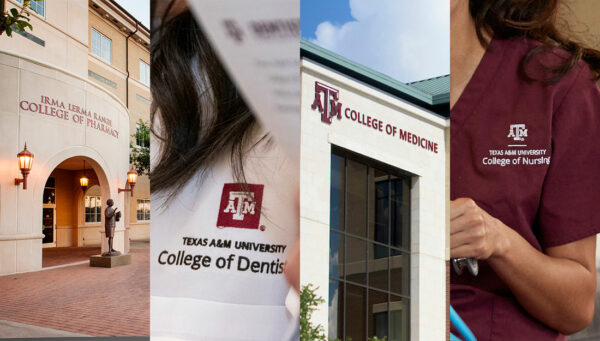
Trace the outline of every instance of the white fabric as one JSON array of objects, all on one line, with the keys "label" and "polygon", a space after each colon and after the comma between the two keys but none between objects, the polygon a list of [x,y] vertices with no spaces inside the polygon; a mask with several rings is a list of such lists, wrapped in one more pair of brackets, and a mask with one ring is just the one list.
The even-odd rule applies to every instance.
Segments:
[{"label": "white fabric", "polygon": [[[297,323],[298,312],[286,310],[286,299],[289,289],[283,274],[259,273],[237,270],[239,255],[258,262],[284,262],[292,248],[298,232],[297,196],[299,180],[298,172],[273,143],[269,144],[263,142],[248,154],[244,167],[247,183],[264,185],[260,225],[264,225],[265,230],[240,228],[217,228],[217,218],[219,213],[224,183],[235,183],[232,174],[229,155],[225,155],[208,173],[202,184],[197,177],[188,182],[181,192],[164,208],[162,198],[152,195],[151,264],[151,340],[282,340],[284,334]],[[193,270],[190,266],[159,264],[159,257],[164,250],[173,255],[182,250],[187,254],[211,257],[211,266]],[[285,245],[284,253],[268,253],[234,249],[235,241]],[[222,248],[184,245],[183,237],[231,240],[231,248]],[[230,269],[218,269],[215,265],[216,258],[228,257],[232,254],[236,255]],[[299,304],[288,304],[296,311]],[[162,254],[162,262],[166,260],[166,254]]]}]

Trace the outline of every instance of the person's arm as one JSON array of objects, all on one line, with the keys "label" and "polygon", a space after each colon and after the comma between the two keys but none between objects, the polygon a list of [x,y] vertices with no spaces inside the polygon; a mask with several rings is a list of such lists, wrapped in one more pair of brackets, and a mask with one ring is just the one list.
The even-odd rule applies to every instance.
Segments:
[{"label": "person's arm", "polygon": [[540,321],[563,334],[571,334],[584,328],[591,323],[594,312],[594,297],[596,289],[596,272],[595,259],[596,235],[563,245],[545,249],[543,253],[537,250],[515,231],[480,208],[472,199],[461,198],[451,202],[451,258],[468,257],[486,260],[497,274],[508,286],[524,309]]},{"label": "person's arm", "polygon": [[117,211],[113,209],[111,210],[107,210],[105,213],[105,217],[108,219],[112,218],[115,214],[116,212]]}]

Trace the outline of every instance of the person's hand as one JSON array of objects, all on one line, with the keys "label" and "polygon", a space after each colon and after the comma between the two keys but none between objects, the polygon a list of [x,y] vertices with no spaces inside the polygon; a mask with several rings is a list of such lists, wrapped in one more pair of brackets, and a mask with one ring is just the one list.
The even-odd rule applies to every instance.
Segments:
[{"label": "person's hand", "polygon": [[476,204],[471,198],[460,198],[450,202],[450,225],[451,231],[450,235],[451,253],[451,258],[473,258],[485,260],[493,256],[502,254],[507,247],[506,246],[508,241],[504,234],[507,227],[500,221],[490,215]]}]

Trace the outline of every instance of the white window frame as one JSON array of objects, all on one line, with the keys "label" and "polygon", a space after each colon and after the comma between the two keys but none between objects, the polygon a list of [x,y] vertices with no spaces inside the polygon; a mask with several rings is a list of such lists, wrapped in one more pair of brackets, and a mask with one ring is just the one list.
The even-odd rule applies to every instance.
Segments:
[{"label": "white window frame", "polygon": [[[46,0],[42,1],[31,1],[30,4],[29,9],[41,17],[45,19],[46,17],[46,8],[45,3],[46,5]],[[40,5],[43,10],[43,14],[39,13],[39,11],[37,9]],[[14,0],[18,3],[22,5],[23,5],[23,0]],[[35,4],[35,9],[34,7]]]},{"label": "white window frame", "polygon": [[[102,215],[101,209],[102,205],[100,196],[92,195],[87,195],[85,196],[84,197],[84,215],[83,213],[84,219],[84,223],[87,224],[100,224],[101,222],[101,213]],[[87,221],[87,216],[86,209],[89,207],[86,204],[87,198],[92,198],[96,201],[97,205],[93,207],[93,208],[100,207],[100,220],[96,221]],[[92,214],[95,218],[97,217],[97,213]],[[92,208],[91,205],[90,204],[90,208]]]},{"label": "white window frame", "polygon": [[[150,211],[150,199],[137,199],[136,214],[136,220],[139,222],[148,222],[151,220]],[[141,213],[142,211],[142,219],[140,219],[140,212],[139,207],[140,203],[144,206],[147,204],[147,214],[146,216],[146,211],[144,207],[143,206]]]},{"label": "white window frame", "polygon": [[[92,28],[91,39],[90,46],[91,44],[91,50],[92,54],[105,61],[110,64],[112,64],[112,40],[102,33],[94,28]],[[98,54],[94,50],[94,33],[98,33],[100,41],[99,42],[99,48],[100,50]],[[104,53],[103,48],[104,44],[102,43],[107,40],[110,44],[109,52],[108,55],[108,59],[106,59],[103,55]]]},{"label": "white window frame", "polygon": [[150,86],[150,68],[149,64],[148,64],[142,60],[140,60],[139,63],[139,78],[140,82],[148,86]]}]

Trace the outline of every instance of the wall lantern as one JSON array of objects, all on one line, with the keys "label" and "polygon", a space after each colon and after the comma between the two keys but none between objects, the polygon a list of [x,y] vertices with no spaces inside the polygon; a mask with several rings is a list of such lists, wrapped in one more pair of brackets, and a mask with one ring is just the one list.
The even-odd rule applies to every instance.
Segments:
[{"label": "wall lantern", "polygon": [[15,178],[15,185],[23,184],[23,189],[26,190],[27,188],[27,177],[31,170],[32,169],[34,154],[30,152],[27,148],[26,143],[25,144],[24,150],[17,154],[18,161],[18,165],[22,174],[23,179]]},{"label": "wall lantern", "polygon": [[137,180],[138,172],[132,168],[127,174],[127,182],[131,188],[127,189],[123,189],[119,188],[117,193],[126,192],[130,192],[132,197],[134,193],[133,191]]},{"label": "wall lantern", "polygon": [[85,176],[85,160],[83,160],[83,165],[84,163],[83,170],[83,175],[80,179],[80,185],[84,194],[85,194],[86,191],[89,183],[89,179]]}]

